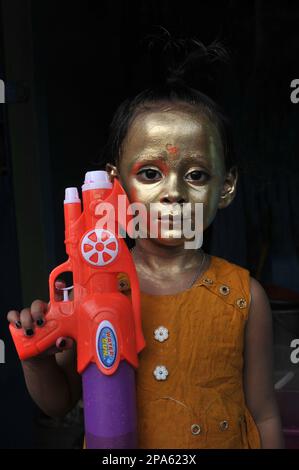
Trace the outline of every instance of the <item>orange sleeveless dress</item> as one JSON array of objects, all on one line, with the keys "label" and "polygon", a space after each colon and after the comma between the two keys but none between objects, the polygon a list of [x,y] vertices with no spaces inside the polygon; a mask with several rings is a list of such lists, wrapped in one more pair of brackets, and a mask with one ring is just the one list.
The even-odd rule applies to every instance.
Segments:
[{"label": "orange sleeveless dress", "polygon": [[[261,447],[259,431],[245,403],[243,387],[243,360],[244,332],[250,304],[250,275],[248,270],[215,256],[211,256],[210,266],[189,290],[170,295],[151,295],[141,292],[141,307],[143,331],[147,347],[139,354],[140,363],[136,374],[137,384],[137,400],[139,448],[148,449],[224,449],[252,449]],[[123,287],[124,293],[129,294],[129,287]],[[120,284],[126,276],[120,275]]]},{"label": "orange sleeveless dress", "polygon": [[211,256],[210,266],[206,271],[194,284],[192,288],[173,295],[152,295],[141,293],[141,306],[143,330],[147,347],[139,354],[140,364],[137,373],[137,394],[139,447],[151,449],[168,448],[178,449],[205,448],[261,448],[258,429],[245,403],[242,374],[243,362],[244,330],[249,311],[250,297],[250,275],[247,270],[218,257]]}]

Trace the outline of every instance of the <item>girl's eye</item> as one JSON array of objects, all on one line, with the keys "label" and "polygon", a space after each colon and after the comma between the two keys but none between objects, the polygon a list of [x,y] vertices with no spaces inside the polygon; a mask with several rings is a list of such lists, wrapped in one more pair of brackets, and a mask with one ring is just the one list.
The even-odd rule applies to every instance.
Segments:
[{"label": "girl's eye", "polygon": [[144,181],[153,182],[158,181],[161,176],[161,174],[158,170],[147,168],[149,169],[144,169],[139,171],[137,174],[138,176],[142,176],[142,178]]},{"label": "girl's eye", "polygon": [[200,170],[194,170],[192,171],[186,175],[186,180],[195,183],[204,183],[209,180],[210,176],[205,172]]}]

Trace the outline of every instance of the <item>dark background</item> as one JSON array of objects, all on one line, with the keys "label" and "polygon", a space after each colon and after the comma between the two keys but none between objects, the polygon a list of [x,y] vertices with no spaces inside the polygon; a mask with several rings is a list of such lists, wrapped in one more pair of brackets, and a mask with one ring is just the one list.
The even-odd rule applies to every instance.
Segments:
[{"label": "dark background", "polygon": [[37,446],[34,420],[38,413],[27,394],[17,358],[8,334],[5,317],[8,310],[28,305],[35,298],[48,299],[47,281],[50,270],[65,259],[63,237],[63,208],[64,187],[82,185],[85,171],[101,167],[101,150],[106,140],[109,123],[118,104],[129,94],[137,93],[147,85],[152,73],[151,64],[141,51],[140,40],[160,24],[176,37],[196,37],[207,44],[218,37],[231,51],[231,62],[215,85],[215,98],[223,105],[232,120],[240,171],[239,192],[231,207],[219,212],[205,241],[205,248],[212,253],[244,266],[267,288],[270,295],[288,299],[299,299],[299,134],[298,130],[299,106],[290,102],[290,82],[299,76],[299,7],[296,1],[270,1],[204,0],[179,2],[162,0],[117,1],[65,0],[1,0],[0,5],[0,74],[6,84],[6,105],[0,105],[0,200],[1,286],[0,295],[1,323],[0,338],[5,341],[6,363],[0,365],[0,448]]}]

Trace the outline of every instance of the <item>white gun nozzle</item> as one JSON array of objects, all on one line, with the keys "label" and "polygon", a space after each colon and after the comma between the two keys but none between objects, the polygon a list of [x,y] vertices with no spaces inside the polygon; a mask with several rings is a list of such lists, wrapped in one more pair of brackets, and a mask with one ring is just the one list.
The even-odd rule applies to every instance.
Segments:
[{"label": "white gun nozzle", "polygon": [[113,185],[109,179],[108,173],[105,171],[101,171],[97,170],[99,171],[91,171],[86,173],[85,175],[85,179],[84,183],[82,187],[82,190],[95,189],[110,189],[114,186]]},{"label": "white gun nozzle", "polygon": [[65,189],[65,198],[64,203],[66,204],[73,203],[77,203],[81,202],[80,197],[79,199],[78,189],[75,187],[70,187]]}]

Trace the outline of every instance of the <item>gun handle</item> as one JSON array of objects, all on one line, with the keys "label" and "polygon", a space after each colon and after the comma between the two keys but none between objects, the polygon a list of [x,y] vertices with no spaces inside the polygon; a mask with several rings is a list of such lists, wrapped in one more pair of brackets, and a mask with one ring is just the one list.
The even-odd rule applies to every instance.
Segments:
[{"label": "gun handle", "polygon": [[[20,359],[24,360],[37,355],[54,345],[59,336],[70,336],[74,338],[76,337],[75,324],[73,312],[73,302],[56,302],[55,306],[51,306],[47,314],[46,312],[46,321],[43,327],[34,329],[34,335],[30,337],[25,336],[23,330],[16,329],[13,325],[9,325],[10,331]],[[68,306],[68,314],[66,311]],[[64,304],[62,309],[62,305],[59,304]]]}]

